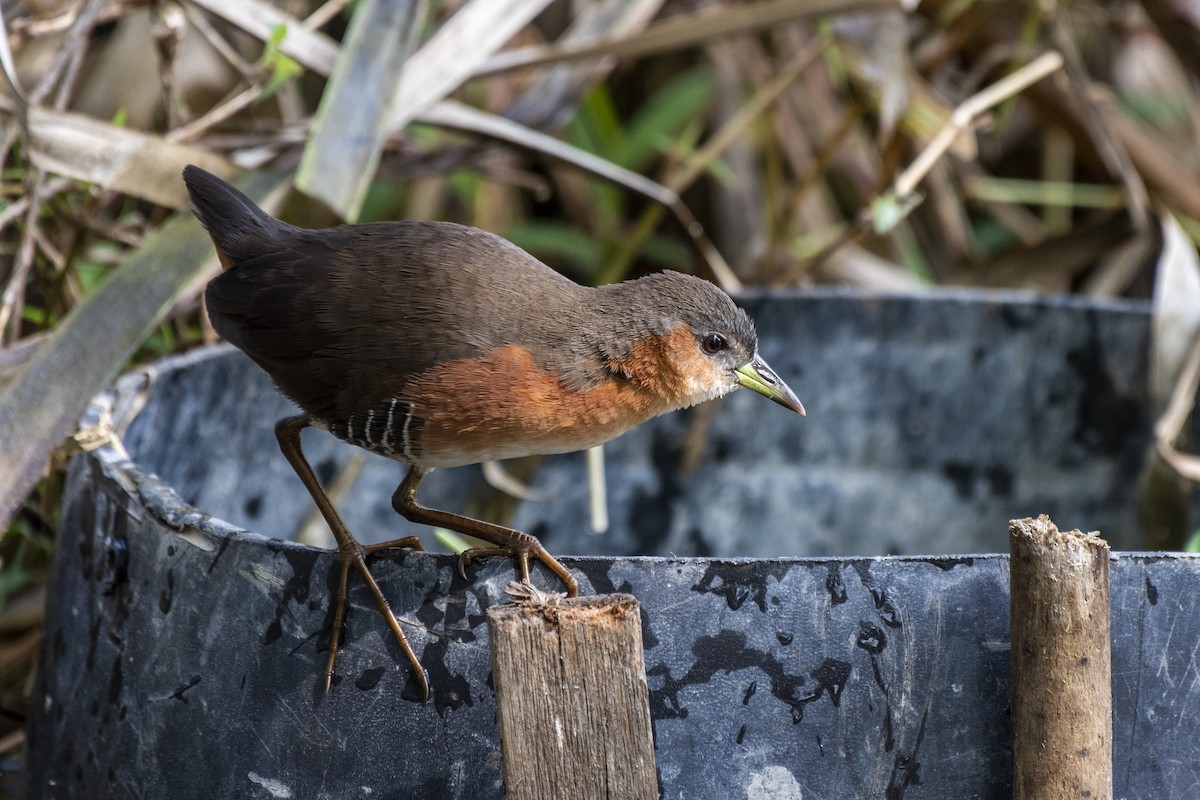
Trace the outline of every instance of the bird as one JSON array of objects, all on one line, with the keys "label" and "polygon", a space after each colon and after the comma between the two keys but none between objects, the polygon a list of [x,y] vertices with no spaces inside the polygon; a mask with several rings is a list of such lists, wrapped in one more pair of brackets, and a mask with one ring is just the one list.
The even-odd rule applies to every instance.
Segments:
[{"label": "bird", "polygon": [[604,443],[653,417],[748,388],[799,414],[806,413],[798,398],[759,355],[756,330],[749,316],[715,285],[695,276],[667,270],[596,288],[577,284],[503,238],[469,226],[440,221],[396,221],[349,224],[323,229],[299,228],[272,217],[231,184],[192,164],[181,173],[194,211],[213,242],[222,271],[205,286],[206,308],[215,331],[254,360],[302,413],[279,420],[275,429],[279,446],[333,532],[340,557],[340,578],[324,679],[324,692],[329,692],[345,613],[350,569],[360,575],[415,673],[423,698],[429,700],[429,679],[371,572],[366,557],[383,549],[424,549],[416,535],[365,546],[351,535],[302,452],[300,431],[313,426],[349,443],[411,466],[392,497],[393,510],[411,522],[451,529],[492,545],[461,554],[460,573],[475,557],[515,557],[522,581],[530,582],[530,559],[545,565],[574,597],[579,583],[532,535],[419,504],[416,489],[430,470],[531,455],[573,452]]}]

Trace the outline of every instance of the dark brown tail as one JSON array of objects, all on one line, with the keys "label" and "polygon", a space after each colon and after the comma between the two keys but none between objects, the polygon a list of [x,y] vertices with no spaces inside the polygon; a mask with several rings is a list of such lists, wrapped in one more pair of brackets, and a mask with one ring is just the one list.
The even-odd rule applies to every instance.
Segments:
[{"label": "dark brown tail", "polygon": [[214,242],[223,268],[227,269],[241,262],[275,249],[279,236],[289,227],[269,215],[255,204],[250,198],[222,179],[194,165],[184,167],[182,175],[196,214]]}]

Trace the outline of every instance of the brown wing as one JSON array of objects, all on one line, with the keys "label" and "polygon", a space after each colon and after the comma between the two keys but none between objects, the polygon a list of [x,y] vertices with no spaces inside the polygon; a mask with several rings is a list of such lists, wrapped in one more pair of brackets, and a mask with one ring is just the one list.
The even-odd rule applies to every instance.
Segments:
[{"label": "brown wing", "polygon": [[216,331],[256,360],[275,380],[280,389],[315,418],[332,422],[401,395],[410,378],[437,364],[483,356],[496,347],[539,336],[537,320],[570,316],[583,290],[504,240],[481,231],[449,223],[403,222],[348,226],[319,232],[288,228],[269,251],[237,263],[210,283],[205,297]]}]

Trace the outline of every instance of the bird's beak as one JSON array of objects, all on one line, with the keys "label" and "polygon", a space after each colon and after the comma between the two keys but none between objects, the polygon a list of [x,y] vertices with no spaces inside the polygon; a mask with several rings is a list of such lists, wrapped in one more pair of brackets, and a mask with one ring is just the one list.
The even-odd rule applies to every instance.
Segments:
[{"label": "bird's beak", "polygon": [[734,371],[740,385],[764,396],[785,407],[802,415],[806,413],[804,407],[790,389],[758,354],[750,362]]}]

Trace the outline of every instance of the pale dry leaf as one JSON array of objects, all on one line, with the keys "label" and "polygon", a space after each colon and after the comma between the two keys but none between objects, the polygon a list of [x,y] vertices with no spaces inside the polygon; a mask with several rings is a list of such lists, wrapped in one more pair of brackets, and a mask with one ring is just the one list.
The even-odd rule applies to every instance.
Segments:
[{"label": "pale dry leaf", "polygon": [[338,44],[329,37],[309,29],[298,19],[261,0],[191,0],[197,5],[224,19],[254,37],[267,42],[277,28],[284,27],[286,34],[278,46],[281,52],[316,73],[327,76],[333,71],[338,55]]},{"label": "pale dry leaf", "polygon": [[833,19],[834,28],[852,49],[860,77],[875,89],[878,99],[879,139],[882,143],[888,141],[909,104],[908,76],[909,72],[906,13],[899,9],[886,9],[877,12],[848,15]]},{"label": "pale dry leaf", "polygon": [[358,5],[342,46],[337,64],[327,83],[314,119],[296,178],[296,188],[321,200],[346,221],[355,222],[375,175],[388,134],[390,110],[387,102],[402,80],[413,39],[425,15],[425,0],[365,0]]},{"label": "pale dry leaf", "polygon": [[188,208],[188,198],[179,174],[190,162],[223,177],[231,177],[237,170],[226,159],[204,148],[168,141],[161,137],[115,126],[85,115],[31,106],[28,110],[31,161],[40,169],[78,180],[88,182],[160,205],[177,209]]},{"label": "pale dry leaf", "polygon": [[548,5],[549,0],[470,0],[434,34],[434,36],[409,59],[391,104],[390,126],[394,130],[400,129],[458,88],[490,55],[498,50]]},{"label": "pale dry leaf", "polygon": [[898,7],[896,0],[763,0],[747,5],[714,5],[692,13],[679,14],[637,32],[605,36],[583,41],[565,41],[513,50],[498,54],[477,67],[475,77],[544,64],[611,57],[631,58],[692,47],[738,34],[777,27],[796,20],[829,16],[855,11]]},{"label": "pale dry leaf", "polygon": [[1154,287],[1152,321],[1151,388],[1155,406],[1162,408],[1178,378],[1192,343],[1200,329],[1200,259],[1195,246],[1174,217],[1169,213],[1161,216],[1162,248],[1157,261]]}]

